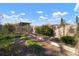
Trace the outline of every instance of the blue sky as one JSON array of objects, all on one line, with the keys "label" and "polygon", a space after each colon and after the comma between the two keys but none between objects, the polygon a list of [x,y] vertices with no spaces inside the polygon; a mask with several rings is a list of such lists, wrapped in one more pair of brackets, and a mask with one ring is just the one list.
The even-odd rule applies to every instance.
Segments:
[{"label": "blue sky", "polygon": [[0,14],[4,16],[5,17],[0,19],[2,19],[1,22],[4,23],[9,23],[24,22],[29,22],[33,25],[37,25],[50,24],[48,23],[53,24],[59,24],[61,16],[63,19],[64,17],[64,19],[66,22],[71,24],[75,22],[75,17],[76,15],[79,16],[79,4],[73,3],[34,3],[36,4],[32,3],[15,3],[17,4],[13,3],[5,3],[3,4],[4,3],[0,4]]}]

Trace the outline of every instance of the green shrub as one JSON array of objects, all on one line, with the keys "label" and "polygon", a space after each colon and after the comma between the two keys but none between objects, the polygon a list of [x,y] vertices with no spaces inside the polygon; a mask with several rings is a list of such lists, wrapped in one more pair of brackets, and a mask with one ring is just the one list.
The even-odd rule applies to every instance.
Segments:
[{"label": "green shrub", "polygon": [[34,45],[29,45],[29,46],[35,54],[39,55],[43,54],[44,49],[40,46],[37,44],[32,44]]},{"label": "green shrub", "polygon": [[14,36],[8,35],[2,35],[4,36],[0,36],[0,48],[4,48],[8,46],[9,44],[10,46],[10,43],[14,40]]},{"label": "green shrub", "polygon": [[63,42],[67,44],[74,45],[75,42],[74,37],[70,36],[64,36],[62,37],[61,38],[62,42]]},{"label": "green shrub", "polygon": [[20,39],[24,40],[28,40],[31,39],[26,36],[21,36]]},{"label": "green shrub", "polygon": [[44,49],[40,46],[36,43],[38,42],[34,42],[33,40],[27,40],[28,47],[32,50],[32,52],[38,55],[41,55],[43,53]]},{"label": "green shrub", "polygon": [[27,44],[30,45],[31,45],[38,44],[32,40],[27,40]]}]

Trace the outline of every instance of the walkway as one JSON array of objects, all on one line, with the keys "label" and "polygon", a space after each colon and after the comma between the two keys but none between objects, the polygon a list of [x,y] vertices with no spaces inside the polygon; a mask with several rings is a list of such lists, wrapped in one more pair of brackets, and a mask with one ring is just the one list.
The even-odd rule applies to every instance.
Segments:
[{"label": "walkway", "polygon": [[44,42],[38,42],[38,44],[44,48],[45,49],[46,49],[45,53],[49,55],[59,56],[63,55],[60,53],[60,48],[52,45],[48,43]]}]

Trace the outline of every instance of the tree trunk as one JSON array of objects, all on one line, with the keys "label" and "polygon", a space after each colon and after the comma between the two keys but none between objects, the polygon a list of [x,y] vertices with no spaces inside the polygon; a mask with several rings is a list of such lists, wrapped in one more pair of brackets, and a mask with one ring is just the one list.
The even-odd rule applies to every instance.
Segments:
[{"label": "tree trunk", "polygon": [[65,36],[65,25],[63,25],[63,36]]},{"label": "tree trunk", "polygon": [[76,55],[79,55],[79,26],[77,25],[76,33],[75,37],[76,43],[76,47],[75,45],[76,49]]},{"label": "tree trunk", "polygon": [[77,25],[76,29],[76,33],[75,37],[76,43],[75,48],[76,46],[76,55],[79,55],[79,19],[77,15],[76,18],[76,27]]}]

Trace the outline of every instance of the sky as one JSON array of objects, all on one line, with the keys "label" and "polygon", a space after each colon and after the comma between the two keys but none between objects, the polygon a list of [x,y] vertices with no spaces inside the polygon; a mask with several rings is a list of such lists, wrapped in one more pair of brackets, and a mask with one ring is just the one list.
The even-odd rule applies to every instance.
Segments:
[{"label": "sky", "polygon": [[11,23],[26,22],[30,22],[32,26],[33,25],[36,26],[40,25],[49,24],[59,24],[60,23],[60,19],[63,18],[67,23],[72,24],[75,22],[75,16],[79,16],[79,4],[77,3],[0,3],[0,22],[3,23]]}]

